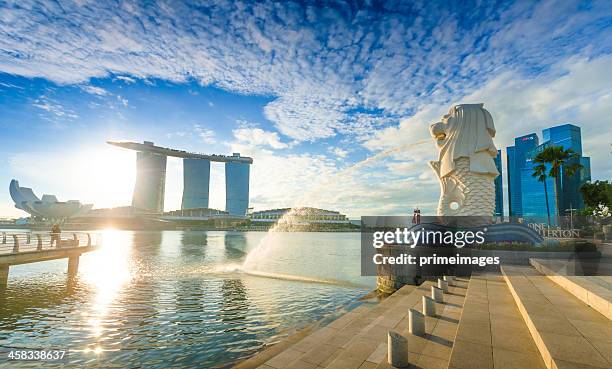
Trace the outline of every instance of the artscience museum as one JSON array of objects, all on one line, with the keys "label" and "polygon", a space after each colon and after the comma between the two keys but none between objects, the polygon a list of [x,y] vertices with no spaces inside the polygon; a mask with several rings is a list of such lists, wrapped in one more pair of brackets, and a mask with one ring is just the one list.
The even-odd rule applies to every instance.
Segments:
[{"label": "artscience museum", "polygon": [[20,187],[18,181],[14,179],[10,181],[9,189],[10,195],[15,204],[15,207],[25,211],[34,217],[46,219],[65,219],[83,215],[90,211],[93,206],[92,204],[83,204],[79,201],[75,200],[71,200],[64,202],[58,200],[55,195],[43,194],[42,198],[37,197],[31,188],[24,187]]}]

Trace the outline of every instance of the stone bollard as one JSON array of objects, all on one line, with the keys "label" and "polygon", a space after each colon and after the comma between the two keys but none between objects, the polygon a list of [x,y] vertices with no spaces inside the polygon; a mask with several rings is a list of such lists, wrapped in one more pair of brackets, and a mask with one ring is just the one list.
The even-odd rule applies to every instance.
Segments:
[{"label": "stone bollard", "polygon": [[448,283],[448,286],[454,286],[455,283],[454,278],[453,276],[444,276],[444,280]]},{"label": "stone bollard", "polygon": [[425,326],[424,315],[420,312],[414,309],[409,309],[409,332],[414,335],[419,336],[423,336],[425,333]]},{"label": "stone bollard", "polygon": [[443,291],[440,289],[434,286],[431,286],[431,297],[434,301],[438,303],[442,303],[443,301]]},{"label": "stone bollard", "polygon": [[394,331],[388,331],[388,364],[394,367],[401,368],[409,366],[408,355],[408,342],[406,338],[400,334]]},{"label": "stone bollard", "polygon": [[436,309],[434,301],[431,297],[425,296],[424,295],[422,299],[423,301],[423,315],[432,317],[436,315]]},{"label": "stone bollard", "polygon": [[37,239],[37,250],[39,250],[39,251],[43,249],[43,246],[42,235],[38,234],[36,235]]},{"label": "stone bollard", "polygon": [[445,281],[441,279],[438,279],[438,288],[442,290],[445,293],[449,292],[448,291],[448,283]]},{"label": "stone bollard", "polygon": [[19,242],[18,237],[17,235],[13,235],[14,244],[12,252],[15,253],[19,252]]}]

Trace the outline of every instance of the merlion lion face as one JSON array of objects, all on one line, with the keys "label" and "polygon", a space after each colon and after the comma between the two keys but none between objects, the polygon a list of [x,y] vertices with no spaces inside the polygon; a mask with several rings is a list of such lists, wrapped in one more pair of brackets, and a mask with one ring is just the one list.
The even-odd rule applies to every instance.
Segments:
[{"label": "merlion lion face", "polygon": [[446,142],[447,138],[447,133],[446,129],[448,126],[448,120],[451,118],[451,114],[447,114],[442,117],[440,122],[435,123],[430,126],[430,130],[431,136],[435,139],[437,147],[440,149],[443,147]]}]

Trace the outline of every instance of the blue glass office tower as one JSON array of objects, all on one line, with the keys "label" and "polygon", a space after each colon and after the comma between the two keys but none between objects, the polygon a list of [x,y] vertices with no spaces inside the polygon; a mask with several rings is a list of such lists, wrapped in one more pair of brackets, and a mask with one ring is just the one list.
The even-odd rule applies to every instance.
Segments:
[{"label": "blue glass office tower", "polygon": [[[585,167],[573,176],[562,175],[556,179],[547,177],[546,182],[549,211],[552,218],[557,214],[565,215],[570,208],[575,209],[585,208],[579,189],[582,184],[590,179],[590,158],[582,156],[581,133],[579,127],[571,124],[565,124],[543,130],[543,143],[539,145],[536,133],[515,138],[515,145],[507,149],[509,208],[510,216],[521,217],[536,217],[547,218],[546,199],[544,192],[544,183],[533,177],[533,169],[535,165],[532,161],[534,156],[548,146],[561,146],[565,149],[571,148],[580,156],[577,160]],[[555,200],[555,185],[558,190],[556,202]],[[556,209],[557,203],[561,209]]]},{"label": "blue glass office tower", "polygon": [[507,167],[508,189],[509,214],[511,217],[522,216],[522,193],[521,189],[522,185],[521,180],[522,175],[522,170],[525,166],[527,153],[538,146],[538,136],[534,133],[528,135],[515,138],[515,145],[507,148]]},{"label": "blue glass office tower", "polygon": [[210,165],[210,160],[186,158],[183,161],[183,181],[184,185],[181,209],[209,208],[209,204]]},{"label": "blue glass office tower", "polygon": [[499,173],[499,176],[495,178],[495,216],[503,216],[503,184],[502,167],[501,150],[497,150],[497,155],[494,159],[495,165]]},{"label": "blue glass office tower", "polygon": [[[246,163],[229,161],[225,163],[226,195],[226,210],[230,215],[245,216],[247,212],[249,200],[249,186],[250,164]],[[239,154],[234,154],[234,156],[239,156]]]},{"label": "blue glass office tower", "polygon": [[562,210],[561,214],[565,215],[569,209],[584,209],[584,202],[579,189],[587,181],[591,181],[590,158],[582,156],[581,129],[573,124],[565,124],[543,130],[543,140],[557,146],[561,146],[565,149],[571,149],[580,156],[573,161],[582,165],[584,168],[572,176],[563,175],[557,179],[558,188],[562,189],[558,195],[560,204],[562,204]]}]

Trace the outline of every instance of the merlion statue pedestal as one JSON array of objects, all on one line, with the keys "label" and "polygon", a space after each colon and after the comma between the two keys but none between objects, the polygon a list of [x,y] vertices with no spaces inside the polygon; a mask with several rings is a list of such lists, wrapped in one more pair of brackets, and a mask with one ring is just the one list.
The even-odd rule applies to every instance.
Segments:
[{"label": "merlion statue pedestal", "polygon": [[439,150],[439,159],[429,163],[439,179],[441,191],[437,212],[438,216],[493,216],[495,207],[495,189],[494,180],[499,174],[493,159],[497,156],[497,149],[494,144],[495,128],[491,114],[480,104],[460,104],[452,107],[448,114],[444,115],[440,122],[435,123],[430,126],[430,132],[434,139]]}]

